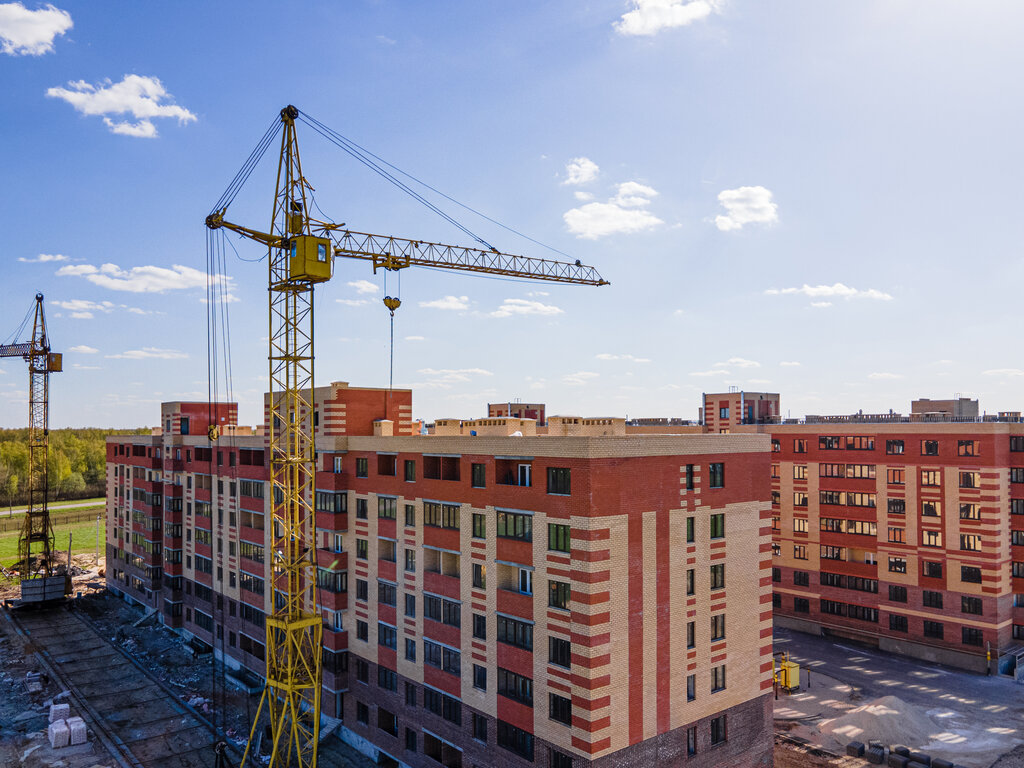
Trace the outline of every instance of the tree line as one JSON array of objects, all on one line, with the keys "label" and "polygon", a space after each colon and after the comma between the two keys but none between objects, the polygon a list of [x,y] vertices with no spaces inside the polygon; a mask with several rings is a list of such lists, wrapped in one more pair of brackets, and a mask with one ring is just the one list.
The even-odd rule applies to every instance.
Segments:
[{"label": "tree line", "polygon": [[[106,438],[110,435],[127,435],[149,434],[150,428],[127,430],[91,428],[78,429],[69,428],[49,430],[48,466],[50,501],[97,497],[105,495]],[[8,506],[27,504],[28,498],[28,467],[29,463],[28,428],[0,429],[0,498]]]}]

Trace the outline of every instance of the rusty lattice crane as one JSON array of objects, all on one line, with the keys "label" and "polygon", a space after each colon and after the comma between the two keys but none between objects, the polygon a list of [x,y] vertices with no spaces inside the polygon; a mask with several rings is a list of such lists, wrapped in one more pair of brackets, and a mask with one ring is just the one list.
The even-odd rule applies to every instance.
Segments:
[{"label": "rusty lattice crane", "polygon": [[[266,683],[242,764],[259,762],[252,750],[261,712],[267,708],[272,736],[270,768],[311,768],[316,767],[320,717],[322,624],[315,602],[316,565],[314,497],[315,461],[313,413],[313,287],[332,278],[334,258],[343,257],[372,261],[373,269],[396,271],[412,265],[556,282],[598,286],[607,284],[592,266],[511,255],[490,248],[460,247],[415,240],[353,232],[340,225],[309,216],[311,186],[302,174],[295,125],[302,112],[288,105],[268,131],[205,222],[211,230],[225,228],[267,246],[269,274],[269,356],[270,366],[269,429],[272,525],[271,587],[284,595],[266,621]],[[269,232],[256,230],[226,221],[226,209],[278,132],[282,130],[276,188]],[[330,140],[327,127],[303,115],[308,124]],[[400,301],[387,296],[385,303],[393,313]]]},{"label": "rusty lattice crane", "polygon": [[48,586],[43,594],[37,596],[36,585],[27,583],[26,576],[54,577],[54,534],[48,511],[49,490],[48,469],[49,373],[62,372],[62,354],[51,352],[45,321],[43,296],[36,293],[32,336],[29,342],[0,345],[0,358],[21,357],[29,364],[29,458],[27,484],[28,504],[18,546],[22,578],[23,599],[41,599],[64,595],[64,590],[56,596]]}]

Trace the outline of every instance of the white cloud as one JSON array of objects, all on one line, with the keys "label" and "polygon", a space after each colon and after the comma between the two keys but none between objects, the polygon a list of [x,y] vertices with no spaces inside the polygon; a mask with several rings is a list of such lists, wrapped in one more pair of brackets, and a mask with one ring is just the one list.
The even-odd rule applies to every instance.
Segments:
[{"label": "white cloud", "polygon": [[100,311],[106,313],[112,312],[116,305],[110,301],[96,302],[77,299],[75,300],[62,301],[58,300],[49,302],[53,305],[72,312],[85,312]]},{"label": "white cloud", "polygon": [[629,361],[637,363],[648,363],[652,361],[647,358],[640,358],[627,353],[618,355],[609,353],[601,353],[596,355],[596,359],[608,361],[617,360]]},{"label": "white cloud", "polygon": [[1002,368],[998,369],[983,370],[982,375],[989,376],[996,376],[1011,377],[1024,376],[1024,370],[1013,368]]},{"label": "white cloud", "polygon": [[336,299],[336,302],[343,305],[353,307],[365,305],[369,303],[369,300],[365,299]]},{"label": "white cloud", "polygon": [[729,231],[739,229],[750,223],[772,224],[778,222],[777,205],[771,201],[772,195],[771,191],[762,186],[745,186],[735,189],[721,191],[718,196],[719,203],[728,211],[725,215],[718,215],[715,219],[716,226],[722,231]]},{"label": "white cloud", "polygon": [[50,4],[33,11],[25,8],[21,2],[0,4],[0,51],[9,55],[41,55],[52,51],[54,38],[65,33],[74,26],[69,13]]},{"label": "white cloud", "polygon": [[562,309],[556,306],[547,304],[537,301],[522,299],[506,298],[498,309],[490,313],[490,317],[509,317],[515,315],[537,315],[550,316],[564,313]]},{"label": "white cloud", "polygon": [[739,368],[755,368],[760,367],[760,363],[758,362],[738,357],[733,357],[725,362],[720,362],[715,364],[716,367],[722,367],[731,366]]},{"label": "white cloud", "polygon": [[817,302],[812,302],[810,306],[814,308],[826,308],[832,306],[832,302],[822,301]]},{"label": "white cloud", "polygon": [[[84,115],[102,115],[105,124],[113,133],[137,137],[152,138],[158,136],[152,118],[176,118],[181,125],[197,119],[195,114],[175,103],[160,103],[171,98],[158,78],[138,75],[125,75],[120,83],[113,83],[108,79],[98,85],[93,85],[81,80],[69,82],[67,87],[52,87],[47,90],[46,96],[64,100]],[[137,122],[112,120],[108,115],[121,115],[130,114]]]},{"label": "white cloud", "polygon": [[722,375],[730,375],[730,371],[718,368],[706,371],[692,372],[688,375],[696,377],[710,377]]},{"label": "white cloud", "polygon": [[[125,270],[114,264],[107,263],[98,267],[86,264],[62,266],[57,272],[57,276],[80,276],[92,283],[113,290],[140,293],[161,293],[165,291],[198,288],[207,288],[207,273],[186,266],[174,265],[170,268],[155,266],[140,266]],[[215,275],[213,279],[226,286],[230,295],[233,278],[223,275]]]},{"label": "white cloud", "polygon": [[628,36],[651,36],[663,29],[681,27],[706,18],[713,12],[718,12],[721,4],[720,0],[633,0],[633,9],[624,14],[613,26],[620,34]]},{"label": "white cloud", "polygon": [[797,367],[801,365],[801,363],[796,361],[783,361],[778,364],[783,367]]},{"label": "white cloud", "polygon": [[106,356],[107,358],[116,359],[129,359],[133,360],[148,359],[184,359],[189,356],[185,353],[181,351],[151,347],[145,347],[139,350],[128,350],[122,353]]},{"label": "white cloud", "polygon": [[616,194],[605,203],[591,202],[568,211],[562,216],[569,231],[582,239],[595,240],[608,235],[619,233],[633,233],[651,229],[664,222],[645,208],[658,193],[653,188],[632,181],[618,184]]},{"label": "white cloud", "polygon": [[102,370],[101,366],[95,366],[83,365],[75,362],[72,366],[73,369],[78,370]]},{"label": "white cloud", "polygon": [[425,340],[425,336],[415,335],[405,336],[405,341],[421,341]]},{"label": "white cloud", "polygon": [[838,282],[831,285],[820,284],[815,286],[805,284],[799,288],[795,287],[780,289],[768,289],[764,291],[764,295],[803,295],[813,298],[840,298],[849,299],[860,298],[885,301],[893,300],[893,296],[873,288],[865,290],[857,289]]},{"label": "white cloud", "polygon": [[529,297],[545,297],[550,295],[550,293],[546,291],[531,291],[526,294]]},{"label": "white cloud", "polygon": [[379,42],[386,45],[392,46],[396,44],[396,40],[393,39],[384,35],[377,35],[375,39]]},{"label": "white cloud", "polygon": [[355,288],[357,293],[362,294],[375,294],[379,290],[377,285],[367,280],[362,280],[348,282],[348,286]]},{"label": "white cloud", "polygon": [[574,193],[574,197],[579,201],[586,202],[594,199],[594,195],[592,193],[580,190],[576,190]]},{"label": "white cloud", "polygon": [[567,177],[562,183],[565,185],[577,185],[589,183],[597,177],[599,172],[599,166],[585,156],[571,159],[566,165],[566,171]]},{"label": "white cloud", "polygon": [[71,353],[84,354],[96,354],[99,350],[95,348],[85,345],[79,345],[71,347],[67,351]]},{"label": "white cloud", "polygon": [[68,261],[68,256],[57,254],[39,254],[36,258],[31,258],[19,257],[17,261],[25,263],[38,263],[57,262]]},{"label": "white cloud", "polygon": [[426,382],[421,382],[417,386],[422,387],[449,389],[455,384],[471,382],[473,377],[482,376],[494,376],[492,372],[479,368],[444,369],[423,368],[417,372],[429,378]]},{"label": "white cloud", "polygon": [[902,379],[903,375],[886,372],[875,372],[868,375],[868,378],[874,380],[891,380]]},{"label": "white cloud", "polygon": [[574,373],[565,375],[562,380],[566,384],[572,386],[579,386],[586,385],[591,380],[599,376],[598,373],[587,371],[579,371]]},{"label": "white cloud", "polygon": [[419,307],[447,310],[465,310],[469,308],[469,300],[467,296],[456,297],[456,296],[449,295],[440,299],[424,302],[419,302]]}]

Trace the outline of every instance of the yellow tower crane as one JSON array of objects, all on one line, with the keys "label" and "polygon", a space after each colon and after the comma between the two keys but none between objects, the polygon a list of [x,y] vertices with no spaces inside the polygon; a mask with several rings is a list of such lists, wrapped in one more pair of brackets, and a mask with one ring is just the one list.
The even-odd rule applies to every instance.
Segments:
[{"label": "yellow tower crane", "polygon": [[[316,573],[314,492],[315,458],[313,411],[313,287],[332,278],[335,257],[369,260],[375,269],[395,271],[412,265],[556,282],[598,286],[607,284],[592,266],[519,256],[488,249],[455,246],[351,231],[341,225],[312,218],[308,210],[312,188],[303,175],[296,136],[296,121],[303,113],[289,104],[268,131],[205,222],[211,230],[225,228],[267,246],[269,274],[269,360],[270,364],[269,429],[272,529],[272,587],[283,594],[266,621],[266,683],[241,764],[259,762],[252,750],[261,712],[266,707],[272,739],[270,768],[316,768],[319,736],[323,623],[315,602]],[[283,128],[270,230],[266,233],[226,221],[227,207],[279,130]],[[387,307],[393,312],[400,302],[388,296]]]},{"label": "yellow tower crane", "polygon": [[18,543],[19,560],[22,571],[22,600],[29,602],[62,597],[69,589],[68,579],[63,576],[54,578],[53,554],[54,550],[54,534],[49,515],[48,456],[49,374],[62,371],[62,355],[51,351],[46,329],[43,294],[39,293],[35,297],[32,338],[29,342],[0,345],[0,358],[21,357],[29,364],[29,459],[27,483],[28,505]]}]

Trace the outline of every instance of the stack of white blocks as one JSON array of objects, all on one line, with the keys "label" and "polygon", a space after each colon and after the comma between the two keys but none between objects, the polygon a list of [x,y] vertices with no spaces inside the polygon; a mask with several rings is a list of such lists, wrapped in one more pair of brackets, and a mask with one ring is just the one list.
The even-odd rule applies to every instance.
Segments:
[{"label": "stack of white blocks", "polygon": [[87,730],[84,721],[81,717],[70,717],[70,704],[64,703],[50,705],[48,736],[51,747],[55,749],[87,743]]}]

